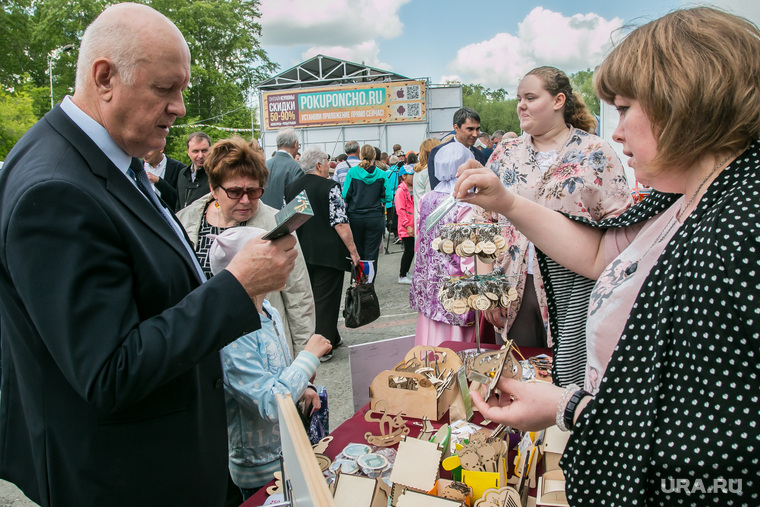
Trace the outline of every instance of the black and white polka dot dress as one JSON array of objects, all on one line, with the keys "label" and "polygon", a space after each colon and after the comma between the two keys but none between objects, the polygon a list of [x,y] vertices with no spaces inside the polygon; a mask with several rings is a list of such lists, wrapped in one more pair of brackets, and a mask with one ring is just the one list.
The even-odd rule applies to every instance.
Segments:
[{"label": "black and white polka dot dress", "polygon": [[[610,362],[599,393],[579,418],[561,463],[567,479],[567,492],[571,505],[631,506],[636,505],[737,505],[760,506],[760,148],[757,141],[718,176],[665,249],[643,285]],[[629,225],[656,214],[673,201],[672,196],[656,193],[619,217],[597,224],[605,227]]]}]

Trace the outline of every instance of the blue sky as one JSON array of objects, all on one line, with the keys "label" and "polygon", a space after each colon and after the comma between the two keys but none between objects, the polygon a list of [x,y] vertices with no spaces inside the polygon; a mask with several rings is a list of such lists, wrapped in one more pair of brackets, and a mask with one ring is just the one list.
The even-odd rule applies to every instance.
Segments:
[{"label": "blue sky", "polygon": [[[453,78],[466,83],[480,83],[491,88],[503,87],[512,93],[521,76],[537,65],[554,65],[570,73],[593,67],[600,62],[621,26],[637,25],[658,17],[682,5],[681,0],[597,0],[522,2],[468,2],[448,0],[261,0],[262,45],[272,60],[285,70],[319,53],[390,70],[410,78],[427,77],[435,84]],[[718,4],[749,17],[760,12],[760,0],[715,0],[707,3]]]}]

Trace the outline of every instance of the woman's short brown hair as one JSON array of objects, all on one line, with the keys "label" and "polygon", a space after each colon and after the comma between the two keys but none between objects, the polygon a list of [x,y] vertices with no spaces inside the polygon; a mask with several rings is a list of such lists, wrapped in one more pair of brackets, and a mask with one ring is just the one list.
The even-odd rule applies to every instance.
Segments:
[{"label": "woman's short brown hair", "polygon": [[595,89],[600,98],[611,104],[616,96],[637,100],[651,122],[659,148],[653,166],[657,171],[670,167],[689,167],[707,153],[736,152],[760,135],[760,33],[755,25],[743,18],[709,7],[678,10],[634,30],[609,55],[595,72]]},{"label": "woman's short brown hair", "polygon": [[255,152],[248,142],[238,136],[228,139],[224,139],[216,142],[211,148],[204,164],[204,168],[208,175],[209,182],[212,188],[217,188],[230,178],[247,177],[255,180],[263,187],[266,183],[269,173],[262,154]]}]

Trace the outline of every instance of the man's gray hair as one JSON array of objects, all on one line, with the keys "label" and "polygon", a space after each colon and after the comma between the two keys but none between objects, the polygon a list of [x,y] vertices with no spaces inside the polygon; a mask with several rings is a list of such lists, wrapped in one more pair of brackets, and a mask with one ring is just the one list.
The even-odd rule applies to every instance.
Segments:
[{"label": "man's gray hair", "polygon": [[360,149],[360,144],[356,141],[349,141],[345,144],[344,148],[346,154],[358,153]]},{"label": "man's gray hair", "polygon": [[497,130],[492,134],[492,138],[500,138],[504,136],[505,132],[504,130]]},{"label": "man's gray hair", "polygon": [[281,130],[277,135],[276,138],[277,149],[285,147],[290,148],[294,147],[299,140],[298,135],[294,129],[289,128]]},{"label": "man's gray hair", "polygon": [[75,82],[76,89],[84,91],[91,74],[92,63],[98,58],[105,57],[112,61],[120,78],[127,86],[134,83],[136,67],[142,55],[139,37],[133,28],[121,23],[117,24],[106,21],[99,17],[85,30],[82,38],[78,57]]},{"label": "man's gray hair", "polygon": [[328,156],[324,151],[316,147],[308,147],[301,156],[300,160],[298,161],[304,173],[309,174],[316,172],[317,168],[316,166],[318,162],[321,162],[326,160]]}]

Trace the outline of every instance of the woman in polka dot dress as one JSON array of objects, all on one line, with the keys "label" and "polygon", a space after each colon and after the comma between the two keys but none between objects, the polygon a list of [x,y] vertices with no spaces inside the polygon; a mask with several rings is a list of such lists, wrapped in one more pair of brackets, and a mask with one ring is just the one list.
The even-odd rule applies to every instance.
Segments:
[{"label": "woman in polka dot dress", "polygon": [[508,192],[493,173],[470,162],[460,168],[457,195],[488,210],[503,214],[550,258],[597,283],[592,293],[586,330],[588,355],[585,389],[501,380],[501,394],[486,402],[475,392],[472,398],[485,417],[522,429],[540,429],[554,424],[573,431],[561,464],[567,479],[567,493],[571,505],[760,505],[760,198],[760,30],[745,19],[707,7],[676,11],[634,30],[609,56],[596,73],[595,88],[601,98],[617,107],[621,118],[612,138],[621,143],[638,180],[654,189],[649,197],[620,216],[597,224],[554,212]]}]

